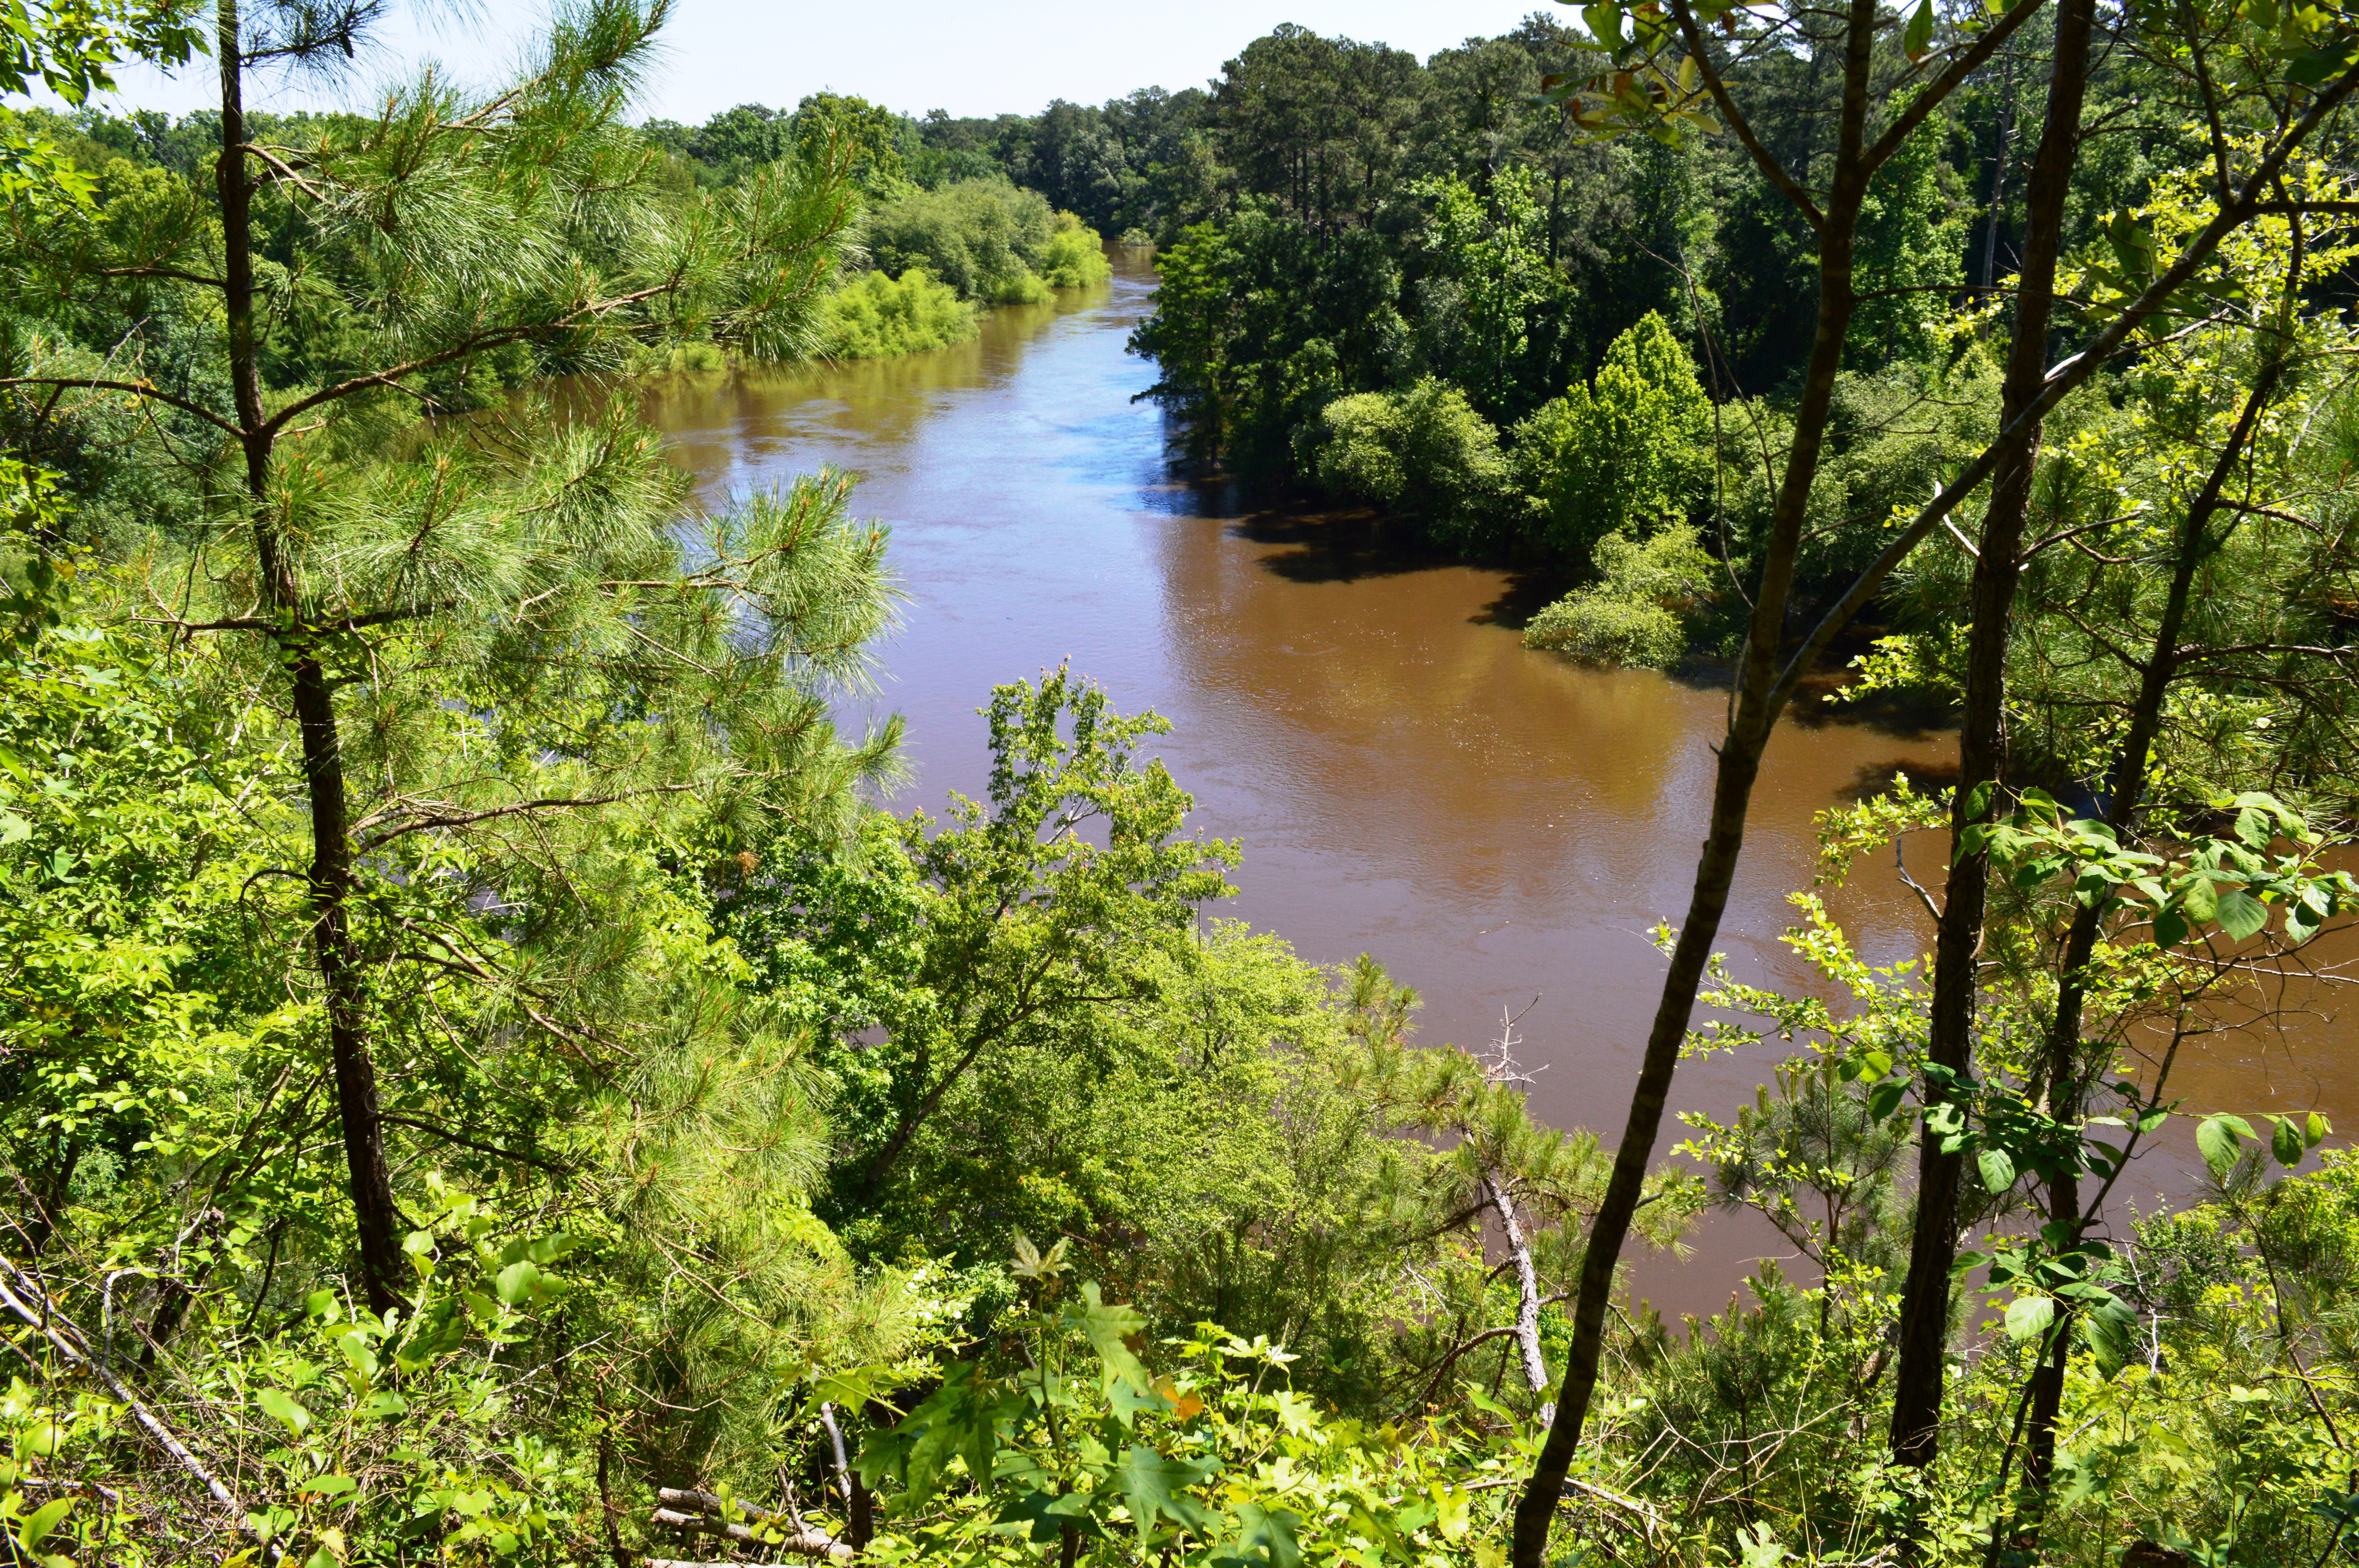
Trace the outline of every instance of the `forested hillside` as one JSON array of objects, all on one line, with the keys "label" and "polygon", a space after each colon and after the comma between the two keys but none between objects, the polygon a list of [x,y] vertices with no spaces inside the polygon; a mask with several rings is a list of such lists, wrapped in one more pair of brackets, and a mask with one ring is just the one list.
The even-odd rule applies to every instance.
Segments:
[{"label": "forested hillside", "polygon": [[[420,68],[373,102],[375,6],[27,3],[0,29],[0,481],[9,498],[0,569],[0,1564],[2322,1564],[2359,1550],[2359,1167],[2307,1103],[2196,1103],[2182,1070],[2334,956],[2353,924],[2355,399],[2349,376],[2359,18],[2274,3],[1586,6],[1430,59],[1288,28],[1248,44],[1211,87],[973,122],[828,94],[680,127],[640,109],[667,8],[629,0],[566,4],[512,77],[469,86]],[[907,601],[891,538],[833,470],[705,507],[645,417],[643,379],[955,343],[980,311],[1104,281],[1103,236],[1157,245],[1156,313],[1138,331],[1180,449],[1376,512],[1428,549],[1545,564],[1580,585],[1529,623],[1530,659],[1716,666],[1729,695],[1690,905],[1660,911],[1661,994],[1630,1094],[1582,1130],[1540,1125],[1513,1031],[1470,1049],[1419,1038],[1417,997],[1375,957],[1327,968],[1222,913],[1246,847],[1198,829],[1153,715],[1119,713],[1085,670],[975,672],[992,762],[983,795],[912,808],[898,721],[849,730]],[[1762,754],[1791,706],[1896,689],[1953,715],[1957,776],[1930,794],[1902,779],[1832,810],[1788,940],[1818,981],[1782,995],[1718,957]],[[1712,1320],[1668,1325],[1625,1289],[1636,1247],[1677,1249],[1712,1208],[1753,1210],[1791,1247]],[[1919,834],[1946,845],[1923,960],[1872,966],[1823,899]],[[106,108],[109,71],[136,58],[218,77],[219,108],[176,120]],[[2211,1173],[2204,1202],[2147,1214],[2117,1195],[2132,1161],[2170,1141]],[[1747,1105],[1695,1105],[1680,1062],[1734,1048],[1783,1059]],[[248,114],[298,75],[351,90],[352,113]]]}]

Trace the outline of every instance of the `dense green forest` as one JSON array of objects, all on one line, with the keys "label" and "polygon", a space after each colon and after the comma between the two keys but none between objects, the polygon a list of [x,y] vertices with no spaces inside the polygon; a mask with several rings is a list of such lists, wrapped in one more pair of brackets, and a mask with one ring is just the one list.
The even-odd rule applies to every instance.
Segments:
[{"label": "dense green forest", "polygon": [[[27,0],[0,13],[0,480],[8,494],[0,620],[0,1563],[944,1563],[2323,1564],[2359,1549],[2359,1171],[2319,1114],[2188,1102],[2170,1074],[2351,921],[2358,404],[2349,375],[2359,22],[2279,0],[1816,7],[1602,4],[1430,59],[1287,27],[1247,45],[1210,87],[979,122],[825,95],[680,127],[642,114],[664,5],[573,0],[511,81],[471,88],[423,69],[364,113],[247,114],[294,74],[356,87],[375,6]],[[1663,989],[1623,1126],[1540,1126],[1511,1033],[1472,1051],[1418,1038],[1418,999],[1373,957],[1328,969],[1220,913],[1241,847],[1192,830],[1153,716],[1120,714],[1082,670],[987,687],[989,786],[935,815],[893,807],[901,730],[838,728],[904,605],[889,538],[832,470],[704,510],[643,417],[636,377],[956,342],[981,310],[1104,279],[1103,236],[1156,246],[1155,391],[1196,459],[1374,508],[1427,548],[1545,563],[1575,584],[1525,637],[1593,663],[1719,662],[1729,703],[1690,907],[1662,912]],[[1832,810],[1789,942],[1823,984],[1788,996],[1734,976],[1715,955],[1762,752],[1789,705],[1896,689],[1954,709],[1958,778]],[[1623,1292],[1633,1241],[1671,1249],[1712,1206],[1756,1210],[1795,1249],[1709,1322],[1667,1325]],[[1828,917],[1821,893],[1914,832],[1947,841],[1926,959],[1879,968]],[[178,119],[97,108],[111,67],[137,57],[219,79],[219,108]],[[2209,1199],[2146,1214],[2115,1198],[2132,1159],[2166,1138],[2201,1152]],[[1682,1101],[1681,1059],[1741,1047],[1786,1058],[1749,1105]],[[1667,1108],[1691,1136],[1657,1162]]]}]

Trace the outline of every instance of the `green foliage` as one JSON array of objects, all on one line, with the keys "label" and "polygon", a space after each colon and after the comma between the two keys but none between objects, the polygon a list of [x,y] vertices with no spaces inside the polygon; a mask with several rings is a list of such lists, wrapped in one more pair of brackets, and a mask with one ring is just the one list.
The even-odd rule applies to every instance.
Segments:
[{"label": "green foliage", "polygon": [[1593,586],[1579,589],[1542,610],[1524,630],[1524,644],[1567,654],[1585,663],[1625,667],[1664,667],[1677,662],[1688,650],[1688,619],[1716,592],[1723,568],[1701,547],[1694,528],[1679,524],[1666,526],[1640,543],[1619,532],[1606,535],[1595,546],[1594,563],[1600,580]]},{"label": "green foliage", "polygon": [[1473,550],[1501,540],[1509,503],[1510,464],[1500,449],[1496,432],[1457,388],[1429,377],[1405,392],[1358,394],[1334,400],[1323,410],[1316,438],[1316,471],[1321,483],[1341,498],[1372,503],[1415,519],[1432,541],[1451,547]]},{"label": "green foliage", "polygon": [[821,354],[838,359],[884,358],[934,349],[971,340],[978,333],[975,306],[961,299],[953,288],[935,281],[923,267],[910,266],[897,278],[877,270],[857,274],[826,299],[821,310]]},{"label": "green foliage", "polygon": [[1091,287],[1106,282],[1113,276],[1111,264],[1104,255],[1101,236],[1070,211],[1057,212],[1054,231],[1033,262],[1042,280],[1051,287],[1069,288]]},{"label": "green foliage", "polygon": [[1154,1562],[1169,1555],[1209,1563],[1291,1565],[1347,1552],[1402,1560],[1479,1562],[1495,1552],[1516,1454],[1467,1428],[1438,1422],[1408,1428],[1338,1420],[1285,1385],[1285,1368],[1299,1357],[1262,1337],[1249,1342],[1208,1321],[1157,1348],[1175,1368],[1158,1376],[1136,1349],[1147,1320],[1127,1307],[1105,1303],[1094,1281],[1068,1292],[1059,1255],[1042,1258],[1027,1245],[1017,1254],[1036,1302],[1004,1325],[1026,1346],[1026,1365],[999,1377],[963,1362],[903,1422],[872,1435],[859,1457],[863,1478],[884,1490],[890,1530],[873,1549],[882,1562],[1014,1563],[1032,1560],[1040,1547],[1061,1548],[1068,1561],[1106,1564]]},{"label": "green foliage", "polygon": [[857,96],[823,92],[804,96],[790,117],[788,146],[798,159],[812,167],[844,167],[855,185],[872,200],[886,200],[909,188],[901,151],[901,120],[897,114]]},{"label": "green foliage", "polygon": [[1538,381],[1550,359],[1548,328],[1561,319],[1566,280],[1549,264],[1544,222],[1532,170],[1511,167],[1491,184],[1486,200],[1456,178],[1428,181],[1415,188],[1412,195],[1431,204],[1422,242],[1430,270],[1422,286],[1420,330],[1427,362],[1446,367],[1477,408],[1493,419],[1507,419],[1530,404],[1525,390]]},{"label": "green foliage", "polygon": [[1597,549],[1609,534],[1641,540],[1667,523],[1681,522],[1707,482],[1712,466],[1707,438],[1713,417],[1690,356],[1660,317],[1651,312],[1614,341],[1592,384],[1577,384],[1515,427],[1516,478],[1535,507],[1534,536],[1549,549],[1576,560]]},{"label": "green foliage", "polygon": [[[1961,261],[1966,227],[1942,187],[1940,145],[1944,128],[1938,115],[1914,132],[1875,174],[1861,211],[1856,244],[1857,286],[1864,297],[1849,328],[1850,363],[1869,371],[1895,362],[1934,361],[1944,346],[1943,320],[1951,313],[1950,300],[1964,280]],[[1893,110],[1905,110],[1914,94],[1896,95]]]},{"label": "green foliage", "polygon": [[1195,419],[1198,444],[1266,461],[1337,395],[1392,386],[1410,365],[1414,350],[1409,327],[1397,305],[1401,268],[1375,236],[1359,229],[1324,237],[1263,203],[1246,202],[1227,223],[1193,225],[1158,255],[1157,312],[1132,335],[1131,347],[1157,362],[1159,376],[1152,395]]},{"label": "green foliage", "polygon": [[1046,200],[1035,191],[1020,189],[1004,178],[965,178],[931,190],[913,189],[874,211],[868,221],[865,239],[877,267],[895,275],[916,266],[956,290],[962,298],[991,304],[1033,303],[1047,299],[1049,288],[1078,287],[1100,281],[1111,274],[1095,233],[1068,215],[1053,215]]}]

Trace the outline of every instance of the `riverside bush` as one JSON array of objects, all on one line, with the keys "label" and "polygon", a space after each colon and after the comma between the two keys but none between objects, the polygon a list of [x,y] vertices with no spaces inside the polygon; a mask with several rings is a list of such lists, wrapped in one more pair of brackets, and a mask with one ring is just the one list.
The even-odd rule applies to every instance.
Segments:
[{"label": "riverside bush", "polygon": [[824,302],[821,319],[823,357],[838,359],[885,358],[935,349],[973,339],[977,334],[976,306],[961,299],[954,288],[935,280],[923,267],[911,266],[897,277],[873,271],[857,275]]},{"label": "riverside bush", "polygon": [[1660,668],[1677,661],[1686,649],[1685,617],[1707,597],[1717,563],[1701,547],[1695,529],[1681,523],[1641,543],[1618,531],[1599,541],[1593,559],[1601,579],[1595,585],[1577,590],[1542,611],[1525,630],[1525,645],[1564,653],[1582,662],[1612,666]]},{"label": "riverside bush", "polygon": [[1511,492],[1511,465],[1500,449],[1496,432],[1456,387],[1430,376],[1405,392],[1355,394],[1328,404],[1310,435],[1316,447],[1315,470],[1321,484],[1336,496],[1394,510],[1419,522],[1434,542],[1456,548],[1474,548],[1495,540]]},{"label": "riverside bush", "polygon": [[1050,287],[1080,287],[1104,280],[1111,274],[1097,233],[1070,213],[1055,213],[1039,192],[1019,189],[1003,178],[962,179],[931,190],[913,190],[876,209],[867,223],[868,246],[878,269],[895,276],[918,266],[967,300],[993,304],[1036,303],[1048,299]]},{"label": "riverside bush", "polygon": [[1112,269],[1098,232],[1071,212],[1060,212],[1055,215],[1056,227],[1035,263],[1041,280],[1051,287],[1083,287],[1104,282],[1111,278]]}]

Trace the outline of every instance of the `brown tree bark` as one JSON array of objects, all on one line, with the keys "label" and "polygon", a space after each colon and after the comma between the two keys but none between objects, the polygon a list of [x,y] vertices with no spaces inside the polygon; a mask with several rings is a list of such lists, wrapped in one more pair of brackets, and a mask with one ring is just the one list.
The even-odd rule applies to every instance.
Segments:
[{"label": "brown tree bark", "polygon": [[308,877],[311,952],[323,986],[339,1114],[366,1301],[380,1314],[397,1303],[406,1271],[399,1242],[400,1222],[385,1155],[376,1074],[366,1025],[365,999],[347,915],[353,881],[347,798],[331,679],[322,665],[316,634],[308,629],[300,586],[282,553],[268,508],[269,467],[275,440],[262,405],[255,314],[252,232],[254,182],[247,174],[237,0],[218,0],[215,27],[222,108],[222,145],[214,171],[223,232],[223,290],[232,384],[262,590],[286,624],[273,638],[288,677],[301,742],[313,849]]},{"label": "brown tree bark", "polygon": [[[2005,676],[2023,533],[2040,449],[2040,423],[2020,419],[2045,391],[2056,272],[2066,203],[2077,155],[2095,6],[2093,0],[2059,0],[2045,124],[2027,191],[2027,226],[2010,353],[2002,392],[2001,428],[2016,431],[1997,456],[1971,589],[1972,619],[1960,746],[1960,774],[1951,813],[1951,856],[1935,946],[1935,974],[1927,1054],[1930,1062],[1962,1076],[1970,1068],[1974,1001],[1985,911],[1987,856],[1962,852],[1963,835],[1989,816],[2004,761]],[[1911,1465],[1929,1464],[1936,1452],[1957,1237],[1957,1202],[1963,1152],[1945,1152],[1930,1129],[1922,1138],[1912,1252],[1903,1296],[1900,1352],[1890,1438],[1895,1457]]]},{"label": "brown tree bark", "polygon": [[1672,953],[1609,1183],[1587,1240],[1564,1379],[1541,1451],[1516,1511],[1512,1555],[1516,1568],[1538,1568],[1595,1385],[1615,1267],[1639,1200],[1697,992],[1716,939],[1743,844],[1749,798],[1777,710],[1772,696],[1799,545],[1854,301],[1853,282],[1856,221],[1873,169],[1864,155],[1871,69],[1877,18],[1875,0],[1850,0],[1843,45],[1843,90],[1835,177],[1820,222],[1821,285],[1816,328],[1740,670],[1730,728],[1720,751],[1710,829],[1700,857],[1690,904]]}]

